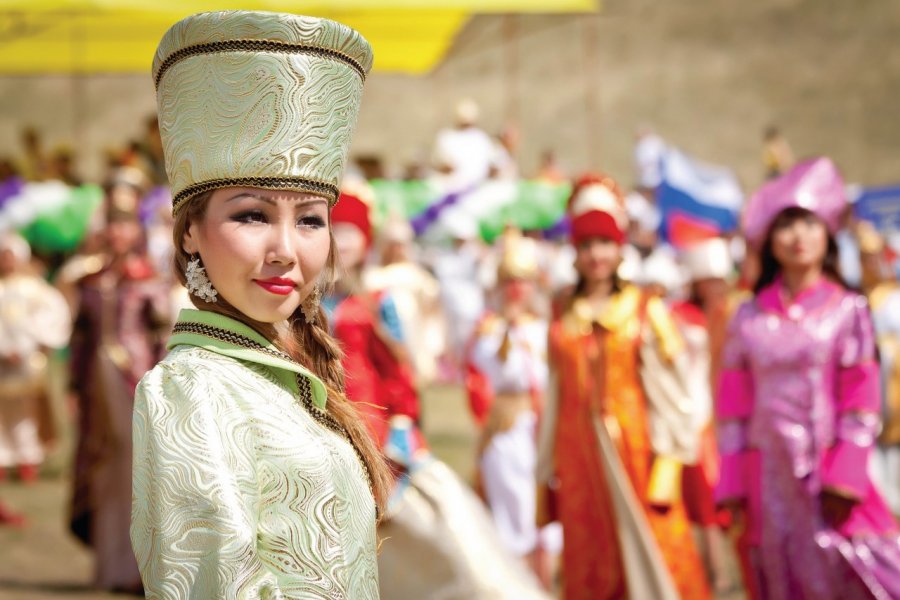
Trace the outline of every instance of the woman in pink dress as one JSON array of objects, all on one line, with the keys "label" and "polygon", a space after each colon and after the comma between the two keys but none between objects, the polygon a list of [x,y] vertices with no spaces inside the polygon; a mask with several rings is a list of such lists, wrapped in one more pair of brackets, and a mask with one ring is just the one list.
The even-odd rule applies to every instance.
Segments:
[{"label": "woman in pink dress", "polygon": [[784,176],[768,183],[753,196],[743,218],[747,241],[761,252],[762,270],[754,298],[743,305],[732,320],[723,354],[717,406],[722,467],[717,497],[745,517],[756,589],[760,598],[785,599],[900,598],[900,530],[869,478],[866,467],[880,424],[880,391],[872,325],[865,297],[844,287],[836,268],[837,249],[833,236],[846,205],[843,182],[832,162],[825,158],[802,162]]}]

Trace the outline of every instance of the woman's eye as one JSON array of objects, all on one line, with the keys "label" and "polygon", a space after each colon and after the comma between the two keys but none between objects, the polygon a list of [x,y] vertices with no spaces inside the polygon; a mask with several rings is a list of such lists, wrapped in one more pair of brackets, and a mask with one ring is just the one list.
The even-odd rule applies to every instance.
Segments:
[{"label": "woman's eye", "polygon": [[265,214],[260,210],[253,210],[243,211],[233,216],[231,220],[242,223],[265,223],[266,219]]},{"label": "woman's eye", "polygon": [[325,221],[322,217],[315,215],[308,215],[301,218],[298,222],[300,226],[312,229],[316,229],[324,227],[326,225]]}]

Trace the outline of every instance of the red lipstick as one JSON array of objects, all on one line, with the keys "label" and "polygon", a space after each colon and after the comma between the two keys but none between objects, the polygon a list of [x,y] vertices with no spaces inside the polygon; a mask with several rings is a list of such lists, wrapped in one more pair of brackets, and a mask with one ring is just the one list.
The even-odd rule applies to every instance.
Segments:
[{"label": "red lipstick", "polygon": [[277,295],[288,295],[295,289],[296,285],[294,281],[286,278],[270,278],[265,280],[255,279],[253,280],[255,283],[267,291]]}]

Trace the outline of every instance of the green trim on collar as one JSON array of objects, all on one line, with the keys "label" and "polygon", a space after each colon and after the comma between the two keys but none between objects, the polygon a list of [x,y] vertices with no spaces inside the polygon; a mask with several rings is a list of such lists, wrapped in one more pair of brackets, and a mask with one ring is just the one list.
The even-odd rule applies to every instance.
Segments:
[{"label": "green trim on collar", "polygon": [[313,403],[317,408],[325,410],[327,394],[323,383],[318,377],[277,348],[273,343],[245,324],[219,313],[190,309],[181,309],[174,331],[167,343],[167,350],[179,345],[186,345],[198,347],[243,361],[257,363],[271,368],[279,379],[297,394],[300,390],[294,374],[299,374],[310,381],[312,389]]}]

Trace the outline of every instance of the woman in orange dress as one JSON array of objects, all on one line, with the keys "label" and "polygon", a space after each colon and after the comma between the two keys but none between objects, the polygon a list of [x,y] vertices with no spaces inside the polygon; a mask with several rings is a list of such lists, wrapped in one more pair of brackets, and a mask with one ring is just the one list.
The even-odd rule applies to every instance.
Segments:
[{"label": "woman in orange dress", "polygon": [[693,423],[692,405],[680,369],[684,364],[681,338],[661,299],[644,297],[641,291],[618,280],[616,273],[627,222],[620,190],[611,178],[587,175],[577,185],[568,205],[579,280],[571,294],[560,300],[550,330],[550,359],[557,395],[549,394],[541,428],[538,479],[556,488],[555,509],[564,529],[563,568],[564,596],[567,600],[621,598],[691,599],[711,597],[679,490],[681,465],[696,461],[698,434]]}]

